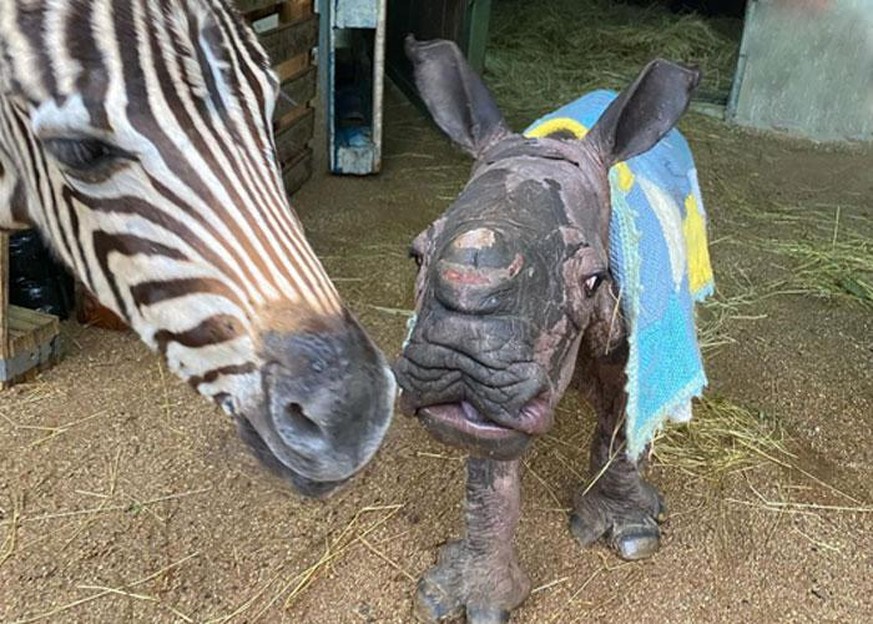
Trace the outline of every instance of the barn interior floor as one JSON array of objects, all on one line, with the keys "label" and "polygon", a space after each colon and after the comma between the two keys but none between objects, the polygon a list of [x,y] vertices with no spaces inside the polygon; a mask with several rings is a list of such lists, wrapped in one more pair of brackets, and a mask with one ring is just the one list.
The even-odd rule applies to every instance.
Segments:
[{"label": "barn interior floor", "polygon": [[[649,474],[666,495],[671,511],[661,551],[646,563],[623,563],[602,547],[582,550],[567,531],[567,509],[585,471],[591,417],[574,395],[565,396],[554,433],[538,442],[525,461],[523,514],[517,540],[520,557],[537,589],[512,619],[516,622],[646,621],[677,622],[861,622],[873,615],[873,444],[873,312],[852,293],[817,290],[784,245],[827,241],[827,245],[873,238],[870,186],[871,153],[853,149],[825,149],[776,137],[750,134],[692,115],[682,125],[695,151],[712,226],[712,251],[719,288],[717,346],[707,350],[711,393],[779,425],[794,456],[758,457],[743,470],[708,476],[675,460],[655,463]],[[165,372],[158,359],[132,336],[67,324],[63,327],[65,358],[36,381],[0,394],[0,622],[222,622],[308,623],[409,622],[415,581],[434,561],[438,545],[461,532],[462,456],[430,439],[416,422],[398,415],[377,458],[353,484],[326,502],[303,500],[257,466],[222,413]],[[371,178],[337,178],[318,172],[294,200],[311,240],[350,306],[388,355],[395,356],[403,339],[415,266],[405,257],[409,241],[444,209],[465,180],[470,163],[393,89],[388,89],[384,172]]]}]

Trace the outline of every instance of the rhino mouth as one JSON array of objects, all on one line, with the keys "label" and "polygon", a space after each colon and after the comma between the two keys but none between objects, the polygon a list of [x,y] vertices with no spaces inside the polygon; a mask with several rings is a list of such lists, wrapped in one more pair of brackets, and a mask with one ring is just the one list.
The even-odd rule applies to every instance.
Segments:
[{"label": "rhino mouth", "polygon": [[518,457],[526,451],[535,434],[544,432],[543,424],[551,422],[551,411],[548,399],[541,396],[533,399],[520,410],[518,427],[507,427],[485,417],[470,403],[466,401],[438,404],[418,408],[415,413],[430,434],[443,443],[462,448],[474,455],[487,457],[500,460],[510,460]]}]

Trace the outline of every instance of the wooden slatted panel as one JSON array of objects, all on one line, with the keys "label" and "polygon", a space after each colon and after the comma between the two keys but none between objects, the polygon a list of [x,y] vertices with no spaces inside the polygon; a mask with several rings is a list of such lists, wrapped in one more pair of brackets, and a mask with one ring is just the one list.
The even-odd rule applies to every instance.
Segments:
[{"label": "wooden slatted panel", "polygon": [[279,3],[278,0],[235,0],[234,4],[239,12],[244,16],[248,16],[255,12],[261,11],[265,9],[274,8]]},{"label": "wooden slatted panel", "polygon": [[288,99],[282,98],[278,100],[274,115],[277,120],[283,118],[296,106],[304,105],[312,100],[316,94],[316,71],[315,67],[307,67],[295,75],[290,76],[283,84],[281,88],[284,94]]},{"label": "wooden slatted panel", "polygon": [[7,326],[7,337],[5,354],[2,361],[2,387],[7,388],[14,384],[29,380],[58,361],[60,352],[59,345],[60,323],[55,316],[17,306],[9,306],[4,310]]},{"label": "wooden slatted panel", "polygon": [[292,124],[282,130],[276,137],[276,141],[277,155],[281,163],[286,164],[293,160],[295,156],[308,147],[308,143],[313,134],[314,122],[314,110],[309,108]]},{"label": "wooden slatted panel", "polygon": [[307,52],[317,45],[318,33],[318,20],[316,16],[312,15],[291,23],[278,25],[278,27],[260,35],[261,42],[274,64],[293,57],[302,52]]},{"label": "wooden slatted panel", "polygon": [[287,188],[299,188],[312,175],[312,150],[308,146],[283,168],[283,180]]},{"label": "wooden slatted panel", "polygon": [[[277,145],[277,152],[287,193],[294,193],[312,174],[312,151],[309,146],[314,132],[314,111],[311,103],[316,94],[317,73],[311,59],[312,49],[318,44],[318,18],[314,10],[314,0],[236,0],[237,7],[247,19],[257,27],[260,39],[270,57],[280,81],[280,87],[285,97],[279,97],[274,115],[274,128]],[[269,29],[264,30],[259,24],[273,24]]]}]

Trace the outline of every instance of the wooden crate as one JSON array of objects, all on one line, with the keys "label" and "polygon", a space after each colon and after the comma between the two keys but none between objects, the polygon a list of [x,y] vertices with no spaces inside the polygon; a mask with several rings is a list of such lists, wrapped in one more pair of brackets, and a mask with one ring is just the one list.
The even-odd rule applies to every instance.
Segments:
[{"label": "wooden crate", "polygon": [[312,172],[312,150],[310,146],[314,131],[314,109],[311,103],[316,94],[316,71],[311,54],[318,42],[318,17],[314,10],[314,0],[236,0],[237,8],[254,28],[271,59],[280,80],[282,95],[277,103],[274,115],[274,127],[278,156],[286,189],[289,194],[295,193],[310,177]]},{"label": "wooden crate", "polygon": [[9,290],[9,233],[0,232],[0,293],[0,387],[7,388],[15,383],[27,380],[49,367],[58,361],[60,354],[60,328],[59,319],[55,316],[8,304]]}]

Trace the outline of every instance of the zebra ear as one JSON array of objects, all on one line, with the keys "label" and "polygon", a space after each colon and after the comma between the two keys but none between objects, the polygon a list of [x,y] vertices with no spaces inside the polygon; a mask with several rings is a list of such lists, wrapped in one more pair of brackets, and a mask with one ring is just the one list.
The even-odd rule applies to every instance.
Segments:
[{"label": "zebra ear", "polygon": [[648,150],[672,129],[687,109],[693,92],[700,82],[701,72],[696,68],[686,67],[661,59],[656,59],[649,63],[640,73],[633,83],[621,92],[601,116],[585,140],[592,142],[606,164],[610,165],[630,158]]},{"label": "zebra ear", "polygon": [[476,158],[491,145],[510,132],[496,103],[482,80],[469,65],[456,44],[448,40],[416,41],[412,35],[408,35],[405,42],[406,53],[413,64],[416,87],[436,123],[453,141]]}]

